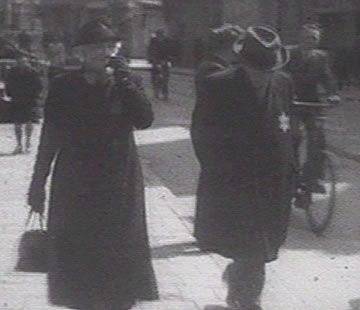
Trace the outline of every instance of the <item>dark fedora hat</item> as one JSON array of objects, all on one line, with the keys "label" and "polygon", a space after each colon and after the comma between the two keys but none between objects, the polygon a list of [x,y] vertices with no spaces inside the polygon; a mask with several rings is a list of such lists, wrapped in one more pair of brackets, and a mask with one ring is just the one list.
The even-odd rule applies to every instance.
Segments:
[{"label": "dark fedora hat", "polygon": [[78,46],[90,44],[102,43],[107,42],[116,42],[121,40],[112,30],[109,26],[100,19],[96,19],[91,21],[90,21],[83,25],[79,30],[74,40],[73,47]]},{"label": "dark fedora hat", "polygon": [[234,43],[233,48],[234,52],[240,56],[243,59],[249,63],[260,68],[271,71],[279,69],[287,64],[290,59],[289,52],[281,42],[280,36],[273,30],[264,26],[256,26],[248,28],[244,37],[242,40],[238,40]]}]

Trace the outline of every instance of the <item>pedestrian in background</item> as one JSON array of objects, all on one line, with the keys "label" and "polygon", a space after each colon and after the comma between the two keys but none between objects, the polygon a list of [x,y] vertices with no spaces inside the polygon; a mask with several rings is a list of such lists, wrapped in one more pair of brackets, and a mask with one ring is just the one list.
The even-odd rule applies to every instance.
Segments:
[{"label": "pedestrian in background", "polygon": [[265,263],[276,260],[279,248],[285,240],[291,204],[292,190],[292,180],[294,169],[294,159],[290,127],[289,106],[293,99],[292,82],[288,76],[278,71],[289,59],[277,33],[265,27],[250,27],[246,32],[243,41],[239,40],[233,45],[226,39],[224,47],[235,52],[235,64],[228,65],[230,58],[211,63],[211,68],[197,80],[197,102],[193,118],[192,135],[195,152],[199,160],[201,168],[197,194],[195,225],[195,236],[202,250],[214,252],[233,260],[224,273],[228,286],[227,302],[231,309],[251,310],[260,309],[260,298],[265,280]]},{"label": "pedestrian in background", "polygon": [[[19,154],[25,151],[26,153],[30,152],[31,144],[31,138],[33,130],[33,122],[36,121],[36,111],[37,101],[42,90],[42,83],[39,74],[30,66],[29,59],[25,56],[17,53],[17,65],[9,71],[5,82],[7,95],[11,97],[11,119],[14,123],[15,135],[17,144],[13,154]],[[23,132],[25,132],[25,150],[23,147]]]},{"label": "pedestrian in background", "polygon": [[170,76],[170,69],[172,58],[171,47],[169,38],[165,34],[164,29],[158,29],[155,33],[151,38],[148,47],[147,51],[148,57],[148,61],[152,64],[151,75],[151,79],[153,87],[154,93],[155,98],[159,98],[161,92],[163,99],[168,100],[169,91],[168,87]]},{"label": "pedestrian in background", "polygon": [[[336,81],[329,65],[328,53],[318,48],[321,37],[321,30],[316,24],[307,24],[302,27],[300,38],[300,43],[296,48],[291,51],[291,59],[286,68],[291,75],[294,81],[296,100],[303,102],[321,102],[323,95],[318,91],[321,86],[325,92],[325,97],[331,102],[337,102],[341,99],[336,95],[337,90]],[[312,108],[300,112],[296,114],[296,118],[304,124],[308,138],[306,163],[303,168],[303,177],[310,186],[313,192],[326,193],[325,186],[320,182],[323,178],[324,161],[325,137],[323,126],[316,119],[321,116],[321,110]],[[301,142],[301,138],[297,136],[295,143],[296,150]]]},{"label": "pedestrian in background", "polygon": [[144,129],[150,126],[153,120],[153,114],[151,106],[145,95],[139,78],[124,70],[122,75],[107,75],[106,67],[113,45],[118,39],[111,29],[97,20],[85,24],[79,31],[74,44],[83,63],[81,71],[66,73],[53,79],[46,102],[45,115],[36,161],[28,195],[28,202],[32,210],[41,214],[44,212],[45,186],[53,161],[51,188],[48,215],[48,229],[50,249],[48,280],[50,301],[54,304],[79,309],[92,309],[121,310],[130,309],[137,300],[153,300],[158,298],[157,287],[151,260],[146,224],[143,178],[133,134],[133,128]]}]

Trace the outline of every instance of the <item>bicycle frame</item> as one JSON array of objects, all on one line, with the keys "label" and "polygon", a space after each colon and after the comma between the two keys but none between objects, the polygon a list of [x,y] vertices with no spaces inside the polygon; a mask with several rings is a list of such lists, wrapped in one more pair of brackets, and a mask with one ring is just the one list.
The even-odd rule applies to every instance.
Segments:
[{"label": "bicycle frame", "polygon": [[[336,105],[333,104],[320,102],[312,102],[294,101],[291,107],[293,119],[294,135],[294,139],[296,143],[294,144],[297,163],[299,171],[301,175],[301,170],[299,158],[299,149],[295,146],[300,146],[303,139],[304,134],[304,128],[305,124],[303,120],[303,115],[309,115],[314,118],[317,126],[322,130],[323,130],[325,122],[328,117],[324,115],[324,110],[332,108]],[[308,154],[306,154],[307,159]]]},{"label": "bicycle frame", "polygon": [[[314,233],[319,234],[325,230],[331,219],[335,205],[336,193],[335,189],[336,181],[336,177],[334,168],[330,158],[327,153],[326,148],[326,141],[324,141],[325,145],[324,149],[320,149],[323,153],[324,159],[322,170],[322,173],[330,173],[331,177],[328,179],[328,188],[330,189],[323,194],[328,196],[325,210],[326,210],[325,216],[320,219],[322,220],[317,220],[316,211],[319,206],[313,202],[313,197],[319,194],[312,192],[311,183],[311,176],[304,176],[303,163],[307,161],[301,162],[300,155],[300,146],[303,141],[303,134],[304,128],[300,128],[300,125],[306,117],[305,118],[301,115],[297,117],[296,114],[304,113],[314,117],[317,125],[322,129],[328,117],[324,115],[324,109],[332,108],[336,105],[327,103],[315,102],[295,102],[292,104],[295,126],[299,131],[294,134],[299,136],[298,145],[294,144],[296,157],[298,167],[296,183],[295,206],[305,210],[310,228]],[[306,148],[306,158],[308,155],[308,148]]]}]

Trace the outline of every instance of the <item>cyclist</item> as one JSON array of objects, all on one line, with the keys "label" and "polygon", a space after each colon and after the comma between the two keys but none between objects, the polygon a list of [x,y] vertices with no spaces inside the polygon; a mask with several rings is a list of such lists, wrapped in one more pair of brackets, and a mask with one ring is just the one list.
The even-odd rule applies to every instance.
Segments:
[{"label": "cyclist", "polygon": [[165,100],[168,100],[168,85],[170,76],[171,56],[170,40],[165,34],[164,29],[158,29],[152,37],[149,43],[148,50],[148,60],[152,65],[151,76],[154,92],[155,97],[158,98],[159,96],[159,90],[161,90]]},{"label": "cyclist", "polygon": [[[325,90],[328,101],[334,103],[338,103],[340,99],[336,94],[336,82],[330,69],[328,58],[326,52],[318,48],[321,37],[321,30],[316,24],[306,24],[302,27],[300,39],[300,44],[291,50],[291,60],[287,67],[293,78],[295,87],[296,100],[303,102],[319,102],[321,95],[319,91],[319,85]],[[323,151],[325,147],[325,137],[323,129],[317,120],[321,114],[321,109],[310,108],[308,109],[303,109],[298,113],[296,113],[296,118],[304,124],[308,139],[306,163],[303,168],[303,176],[307,184],[310,184],[310,189],[314,192],[324,193],[325,189],[320,181],[323,175],[324,155]],[[297,149],[301,141],[298,136],[295,140],[295,146]]]}]

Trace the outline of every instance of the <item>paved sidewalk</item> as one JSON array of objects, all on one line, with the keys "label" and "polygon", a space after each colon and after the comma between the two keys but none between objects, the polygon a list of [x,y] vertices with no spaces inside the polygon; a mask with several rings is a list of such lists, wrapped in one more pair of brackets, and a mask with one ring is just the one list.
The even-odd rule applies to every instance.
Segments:
[{"label": "paved sidewalk", "polygon": [[[154,169],[155,159],[142,152],[143,158],[148,214],[148,220],[153,259],[160,290],[161,300],[157,302],[139,304],[133,310],[223,310],[226,291],[220,276],[228,260],[215,255],[200,253],[197,249],[191,234],[194,205],[194,195],[185,196],[177,195],[174,191]],[[282,250],[280,259],[268,266],[267,282],[263,298],[263,310],[360,310],[359,272],[360,268],[360,241],[345,234],[357,224],[352,222],[342,238],[330,232],[326,237],[318,238],[308,231],[303,213],[299,210],[295,210],[287,243]],[[52,310],[61,309],[47,304],[46,287],[46,276],[42,274],[14,272],[14,267],[17,257],[17,243],[24,229],[24,223],[27,212],[24,205],[35,154],[12,156],[8,156],[14,146],[12,126],[0,124],[0,309]],[[189,111],[183,104],[183,99],[192,97],[192,89],[185,84],[175,96],[173,102],[168,104],[155,102],[155,112],[163,122],[173,126],[180,126],[185,134],[185,142],[189,143],[187,130]],[[163,146],[156,144],[156,151],[159,152],[161,147],[170,147],[162,141],[177,138],[165,131],[155,131],[161,127],[159,121],[153,130],[139,131],[136,136],[141,145],[153,145],[155,140],[162,142]],[[348,182],[356,185],[348,193],[355,202],[360,200],[360,188],[354,175]],[[176,113],[184,112],[188,117],[183,121]],[[353,163],[347,163],[346,172],[354,170]],[[187,149],[172,155],[178,160]],[[176,169],[195,169],[192,165],[187,167],[177,167]],[[337,225],[345,226],[350,224],[341,222]],[[344,198],[341,194],[339,200],[340,205]],[[40,128],[36,127],[36,138]],[[176,178],[178,173],[174,173],[171,177]]]},{"label": "paved sidewalk", "polygon": [[[221,280],[221,275],[227,261],[219,256],[200,253],[194,243],[191,233],[191,226],[180,211],[184,206],[184,200],[175,196],[151,170],[151,163],[144,159],[144,171],[146,186],[149,228],[153,259],[160,290],[161,301],[139,304],[133,310],[199,310],[224,309],[225,288]],[[284,249],[280,260],[269,266],[267,285],[263,300],[264,309],[290,310],[354,310],[359,308],[347,308],[348,301],[359,297],[358,286],[359,277],[356,271],[360,269],[359,257],[354,255],[357,251],[353,242],[343,240],[342,245],[331,239],[319,239],[306,232],[295,229],[290,234],[288,248]],[[0,125],[1,140],[0,144],[2,155],[0,162],[0,220],[1,237],[0,242],[0,309],[15,310],[25,309],[30,310],[61,309],[47,304],[46,287],[46,276],[42,274],[14,272],[14,268],[17,258],[17,243],[24,229],[26,210],[24,206],[27,188],[30,177],[35,154],[14,156],[5,155],[13,149],[11,126],[7,125]],[[336,249],[337,254],[320,251],[299,250],[302,248],[325,247]],[[187,205],[193,205],[193,198],[186,201]],[[339,291],[339,284],[345,289],[347,291]],[[40,129],[36,128],[36,137]],[[141,139],[141,132],[137,137]]]},{"label": "paved sidewalk", "polygon": [[[154,261],[161,297],[161,301],[138,305],[134,310],[157,309],[187,310],[196,309],[202,309],[202,305],[209,303],[222,304],[224,290],[221,281],[211,281],[221,277],[221,269],[217,264],[218,262],[209,255],[205,255],[199,252],[193,243],[194,241],[189,231],[173,211],[172,206],[175,202],[169,190],[162,186],[160,180],[153,174],[145,162],[144,173],[147,186],[146,191],[149,229]],[[27,188],[29,183],[35,154],[13,156],[9,155],[13,148],[12,125],[0,125],[0,196],[0,304],[0,309],[27,309],[31,310],[40,309],[58,309],[47,304],[46,288],[47,287],[45,274],[15,272],[14,267],[17,260],[17,249],[19,239],[23,231],[27,212],[25,205]],[[37,139],[39,131],[39,126],[36,130],[35,139]]]}]

